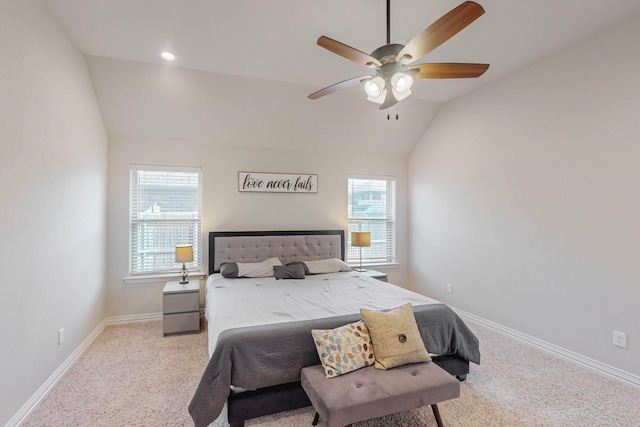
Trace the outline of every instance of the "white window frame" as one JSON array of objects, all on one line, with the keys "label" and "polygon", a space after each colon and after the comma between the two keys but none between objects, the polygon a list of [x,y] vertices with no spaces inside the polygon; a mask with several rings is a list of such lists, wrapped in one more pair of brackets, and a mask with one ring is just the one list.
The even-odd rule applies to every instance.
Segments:
[{"label": "white window frame", "polygon": [[[202,168],[195,167],[133,164],[130,167],[130,182],[129,247],[129,277],[125,278],[125,283],[136,283],[161,278],[178,278],[178,272],[182,265],[168,260],[165,253],[164,262],[160,259],[158,268],[144,268],[145,263],[135,262],[134,258],[136,249],[145,244],[138,239],[140,228],[146,224],[166,225],[165,232],[169,232],[161,248],[148,248],[139,250],[156,250],[160,249],[164,252],[175,253],[175,244],[193,244],[194,262],[186,264],[190,278],[202,278],[202,254],[203,250],[202,239]],[[141,213],[146,210],[148,214],[155,214],[142,206],[139,195],[138,174],[145,172],[175,174],[175,179],[186,174],[197,175],[197,192],[194,210],[190,218],[181,218],[182,215],[169,211],[166,216],[160,212],[153,218],[143,218]],[[188,231],[184,231],[184,223],[189,224]],[[176,224],[176,230],[171,229],[172,224]],[[178,230],[179,223],[183,223]]]},{"label": "white window frame", "polygon": [[[362,264],[372,266],[393,265],[396,261],[396,219],[396,181],[394,176],[358,175],[349,174],[347,184],[348,214],[347,249],[347,263],[353,266],[358,266],[360,262],[360,250],[362,250]],[[372,218],[360,215],[355,208],[357,202],[353,197],[353,180],[364,180],[383,181],[386,188],[384,204],[384,214]],[[351,246],[351,231],[371,231],[371,246],[360,248]]]}]

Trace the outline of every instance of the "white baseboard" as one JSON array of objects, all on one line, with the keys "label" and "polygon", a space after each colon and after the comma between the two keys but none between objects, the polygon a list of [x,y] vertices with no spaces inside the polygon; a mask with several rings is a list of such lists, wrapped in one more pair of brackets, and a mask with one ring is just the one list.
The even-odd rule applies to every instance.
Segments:
[{"label": "white baseboard", "polygon": [[86,350],[91,344],[103,331],[107,324],[105,318],[89,335],[71,354],[60,366],[31,397],[14,416],[8,422],[4,427],[18,427],[38,405],[42,400],[53,388],[73,364]]},{"label": "white baseboard", "polygon": [[114,325],[162,319],[162,313],[147,313],[149,314],[118,316],[108,317],[103,320],[60,366],[31,397],[13,417],[8,422],[4,427],[19,427],[44,398],[53,388],[70,368],[81,356],[93,342],[103,331],[108,325]]},{"label": "white baseboard", "polygon": [[453,310],[463,319],[475,322],[496,331],[529,344],[587,368],[630,385],[640,388],[640,376],[635,375],[563,348],[536,338],[499,324],[480,317],[452,307]]},{"label": "white baseboard", "polygon": [[135,315],[129,315],[106,317],[105,322],[109,325],[114,325],[132,323],[148,321],[153,320],[162,320],[162,313],[151,313]]}]

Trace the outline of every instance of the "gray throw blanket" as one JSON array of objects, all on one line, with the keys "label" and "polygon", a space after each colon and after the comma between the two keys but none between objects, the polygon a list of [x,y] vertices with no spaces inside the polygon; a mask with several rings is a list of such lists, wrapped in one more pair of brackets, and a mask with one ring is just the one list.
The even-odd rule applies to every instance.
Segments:
[{"label": "gray throw blanket", "polygon": [[[226,330],[220,334],[216,348],[203,375],[189,406],[189,411],[197,427],[206,427],[219,416],[229,396],[231,385],[250,390],[299,381],[301,368],[321,364],[310,331],[314,329],[331,329],[362,319],[360,314],[296,322],[283,323]],[[432,304],[413,307],[416,321],[427,350],[432,354],[454,354],[466,360],[480,364],[479,341],[459,317],[445,304]]]}]

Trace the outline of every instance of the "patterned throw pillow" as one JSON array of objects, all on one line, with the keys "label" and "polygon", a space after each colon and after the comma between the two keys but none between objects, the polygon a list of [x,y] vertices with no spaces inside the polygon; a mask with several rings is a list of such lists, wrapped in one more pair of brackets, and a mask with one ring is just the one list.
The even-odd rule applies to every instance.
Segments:
[{"label": "patterned throw pillow", "polygon": [[387,369],[411,363],[426,362],[431,360],[420,334],[411,305],[408,303],[404,305],[388,311],[372,311],[364,309],[359,309],[370,332],[372,341],[375,346],[375,369]]},{"label": "patterned throw pillow", "polygon": [[363,320],[331,330],[312,330],[312,335],[314,339],[319,356],[327,378],[331,378],[369,366],[374,363],[375,358],[369,332]]}]

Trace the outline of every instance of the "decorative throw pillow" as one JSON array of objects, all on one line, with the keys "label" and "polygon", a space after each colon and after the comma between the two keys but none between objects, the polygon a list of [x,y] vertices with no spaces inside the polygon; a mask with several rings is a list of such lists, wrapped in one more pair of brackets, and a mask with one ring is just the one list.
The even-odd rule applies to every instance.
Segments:
[{"label": "decorative throw pillow", "polygon": [[237,277],[250,277],[254,278],[274,276],[274,272],[273,267],[282,264],[278,258],[270,258],[258,263],[236,263],[238,270]]},{"label": "decorative throw pillow", "polygon": [[276,266],[273,267],[276,280],[285,279],[305,279],[305,271],[303,265],[299,264],[298,265]]},{"label": "decorative throw pillow", "polygon": [[331,330],[312,330],[312,334],[317,350],[319,356],[327,378],[331,378],[369,366],[374,363],[375,358],[370,336],[365,323],[363,320]]},{"label": "decorative throw pillow", "polygon": [[220,267],[220,273],[223,277],[228,278],[237,278],[238,276],[238,267],[237,263],[223,263]]},{"label": "decorative throw pillow", "polygon": [[347,263],[338,258],[330,258],[326,259],[305,261],[304,262],[307,267],[309,272],[308,274],[319,274],[339,272],[348,272],[352,270]]},{"label": "decorative throw pillow", "polygon": [[303,267],[305,275],[309,275],[310,274],[309,270],[307,266],[304,262],[300,261],[295,261],[287,264],[285,265],[290,266],[292,266],[299,265]]},{"label": "decorative throw pillow", "polygon": [[380,369],[387,369],[411,363],[426,362],[431,360],[420,334],[411,305],[409,302],[402,306],[386,311],[372,311],[360,308],[361,313],[369,331],[375,350],[375,368]]}]

